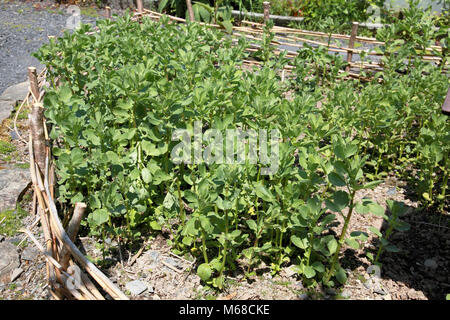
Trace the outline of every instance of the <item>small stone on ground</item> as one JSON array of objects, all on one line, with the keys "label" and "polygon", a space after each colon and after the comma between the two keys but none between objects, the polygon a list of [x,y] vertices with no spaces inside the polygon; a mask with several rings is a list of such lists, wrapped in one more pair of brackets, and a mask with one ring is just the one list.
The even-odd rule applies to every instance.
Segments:
[{"label": "small stone on ground", "polygon": [[18,254],[16,246],[13,245],[7,242],[2,242],[0,245],[0,283],[4,284],[9,283],[11,279],[11,275],[14,270],[20,266],[19,254]]},{"label": "small stone on ground", "polygon": [[138,295],[142,293],[148,289],[147,285],[143,282],[139,280],[133,280],[135,281],[128,282],[126,285],[126,289],[129,290],[132,295]]},{"label": "small stone on ground", "polygon": [[13,167],[8,169],[0,170],[0,212],[2,211],[14,209],[16,207],[16,203],[19,197],[29,184],[31,181],[29,169],[13,168]]},{"label": "small stone on ground", "polygon": [[436,269],[438,266],[435,260],[433,259],[426,259],[424,263],[425,267],[433,269]]},{"label": "small stone on ground", "polygon": [[19,268],[17,268],[12,272],[11,277],[10,283],[11,282],[13,282],[23,273],[23,269]]},{"label": "small stone on ground", "polygon": [[24,249],[24,250],[21,254],[21,259],[24,260],[31,261],[35,260],[35,259],[39,253],[39,251],[33,247],[28,247]]}]

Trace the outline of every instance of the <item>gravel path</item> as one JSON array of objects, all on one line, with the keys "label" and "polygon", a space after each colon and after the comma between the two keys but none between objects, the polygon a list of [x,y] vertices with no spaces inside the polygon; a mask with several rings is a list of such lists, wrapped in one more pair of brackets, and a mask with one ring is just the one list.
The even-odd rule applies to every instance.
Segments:
[{"label": "gravel path", "polygon": [[[66,28],[66,23],[70,15],[59,9],[52,9],[49,5],[45,6],[45,2],[37,2],[33,3],[21,1],[10,1],[0,0],[0,93],[2,93],[7,87],[26,80],[28,66],[36,66],[39,72],[43,67],[36,58],[32,57],[31,54],[41,47],[43,43],[48,42],[48,36],[61,36]],[[81,22],[95,24],[96,18],[81,15]]]}]

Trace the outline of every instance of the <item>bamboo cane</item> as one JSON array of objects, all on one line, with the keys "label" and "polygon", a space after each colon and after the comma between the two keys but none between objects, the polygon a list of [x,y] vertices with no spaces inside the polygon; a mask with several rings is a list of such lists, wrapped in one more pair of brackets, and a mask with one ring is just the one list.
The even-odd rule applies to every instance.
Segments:
[{"label": "bamboo cane", "polygon": [[[355,42],[356,35],[357,37],[358,26],[358,22],[353,22],[352,27],[351,35],[349,41],[348,47],[353,50]],[[350,71],[350,64],[352,61],[353,52],[349,50],[347,53],[347,60],[348,66],[347,64],[346,70],[347,72]]]}]

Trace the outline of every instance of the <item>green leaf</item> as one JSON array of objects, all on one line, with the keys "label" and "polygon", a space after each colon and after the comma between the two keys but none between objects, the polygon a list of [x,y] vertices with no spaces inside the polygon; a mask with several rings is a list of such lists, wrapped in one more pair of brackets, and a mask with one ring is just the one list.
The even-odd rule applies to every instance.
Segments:
[{"label": "green leaf", "polygon": [[423,198],[428,201],[431,201],[431,199],[428,193],[427,194],[426,192],[422,194]]},{"label": "green leaf", "polygon": [[257,185],[256,188],[256,192],[257,196],[265,201],[269,202],[273,202],[274,200],[272,193],[263,186],[261,185]]},{"label": "green leaf", "polygon": [[382,235],[380,231],[376,228],[372,226],[368,228],[370,231],[379,237],[382,237]]},{"label": "green leaf", "polygon": [[191,178],[191,177],[185,174],[183,176],[184,181],[187,183],[192,186],[194,183]]},{"label": "green leaf", "polygon": [[345,284],[347,280],[347,276],[345,270],[341,267],[340,266],[337,270],[335,275],[337,280],[342,284]]},{"label": "green leaf", "polygon": [[152,181],[152,176],[149,169],[145,168],[143,168],[141,172],[141,175],[144,182],[148,184],[149,183]]},{"label": "green leaf", "polygon": [[200,216],[199,218],[200,224],[203,230],[207,233],[212,233],[212,232],[214,228],[207,216]]},{"label": "green leaf", "polygon": [[308,247],[308,242],[306,238],[302,239],[294,235],[292,235],[291,238],[292,243],[296,246],[301,249],[307,249]]},{"label": "green leaf", "polygon": [[398,247],[392,244],[390,244],[386,246],[385,249],[389,252],[394,252],[394,253],[402,251],[398,248]]},{"label": "green leaf", "polygon": [[118,102],[117,107],[124,110],[128,110],[132,109],[133,105],[133,101],[131,100],[122,101],[124,100]]},{"label": "green leaf", "polygon": [[164,207],[169,210],[171,209],[174,203],[174,199],[173,195],[169,192],[168,191],[164,199],[163,204]]},{"label": "green leaf", "polygon": [[394,228],[396,229],[394,230],[401,231],[401,232],[408,231],[410,229],[410,225],[407,223],[403,221],[397,221],[397,222]]},{"label": "green leaf", "polygon": [[220,25],[224,27],[227,32],[231,34],[233,31],[233,26],[231,22],[232,21],[227,20],[219,22]]},{"label": "green leaf", "polygon": [[64,104],[68,104],[69,103],[72,96],[72,92],[70,88],[67,86],[62,86],[59,91],[58,94],[59,98]]},{"label": "green leaf", "polygon": [[257,230],[257,225],[255,221],[255,220],[250,219],[246,221],[247,224],[250,229],[251,230],[255,232],[256,234]]},{"label": "green leaf", "polygon": [[162,229],[160,225],[155,221],[151,221],[149,224],[152,229],[156,231],[160,231]]},{"label": "green leaf", "polygon": [[194,217],[190,219],[189,219],[186,224],[184,230],[183,228],[183,233],[184,235],[197,236],[199,232],[196,226],[196,221],[198,220]]},{"label": "green leaf", "polygon": [[163,142],[159,142],[157,146],[151,142],[146,140],[141,141],[142,150],[149,156],[159,156],[166,153],[168,150],[168,146],[167,144]]},{"label": "green leaf", "polygon": [[336,240],[335,239],[331,239],[327,244],[328,249],[330,252],[330,254],[332,254],[337,250],[338,244]]},{"label": "green leaf", "polygon": [[377,216],[384,217],[386,217],[385,213],[385,209],[380,205],[376,203],[372,203],[368,205],[369,212]]},{"label": "green leaf", "polygon": [[346,159],[344,147],[342,144],[338,143],[339,144],[334,145],[333,149],[334,153],[339,159],[344,160]]},{"label": "green leaf", "polygon": [[332,185],[339,187],[346,186],[346,183],[344,179],[336,173],[334,172],[333,172],[328,175],[328,179]]},{"label": "green leaf", "polygon": [[359,243],[353,238],[346,238],[345,242],[352,248],[356,250],[360,249],[359,248]]},{"label": "green leaf", "polygon": [[336,191],[333,195],[333,203],[328,200],[325,201],[327,208],[335,212],[340,212],[349,205],[349,198],[347,192],[340,190]]},{"label": "green leaf", "polygon": [[182,243],[185,244],[186,246],[190,246],[193,242],[193,238],[189,236],[185,236],[184,238],[183,236]]},{"label": "green leaf", "polygon": [[162,12],[162,11],[166,6],[168,2],[168,0],[161,0],[159,3],[158,7],[158,11],[161,12]]},{"label": "green leaf", "polygon": [[197,273],[200,278],[204,281],[206,281],[211,278],[212,272],[212,271],[208,263],[204,263],[200,265],[199,266],[197,269]]},{"label": "green leaf", "polygon": [[167,181],[171,179],[171,176],[166,173],[165,172],[160,170],[160,171],[155,172],[155,173],[153,176],[153,180],[152,180],[154,185],[158,185],[162,183],[163,182]]},{"label": "green leaf", "polygon": [[95,223],[96,225],[100,225],[109,221],[109,212],[105,209],[96,209],[92,214],[92,219]]},{"label": "green leaf", "polygon": [[375,180],[377,181],[373,181],[363,185],[362,188],[365,189],[372,189],[374,188],[383,182],[383,180]]},{"label": "green leaf", "polygon": [[119,157],[116,152],[111,151],[107,151],[106,154],[108,161],[112,164],[117,164],[115,165],[121,164],[121,161]]},{"label": "green leaf", "polygon": [[317,272],[323,273],[325,271],[325,267],[324,266],[321,262],[317,261],[313,263],[312,266]]},{"label": "green leaf", "polygon": [[367,241],[368,237],[368,234],[366,232],[360,231],[355,231],[351,232],[350,236],[354,238],[363,242]]},{"label": "green leaf", "polygon": [[303,274],[309,279],[314,277],[316,274],[316,272],[313,267],[309,266],[305,266],[303,270]]}]

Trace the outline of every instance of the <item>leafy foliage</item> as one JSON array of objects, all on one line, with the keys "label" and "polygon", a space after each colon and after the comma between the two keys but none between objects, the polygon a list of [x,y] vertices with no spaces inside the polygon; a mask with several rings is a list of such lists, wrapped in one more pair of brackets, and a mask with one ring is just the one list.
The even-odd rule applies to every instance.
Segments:
[{"label": "leafy foliage", "polygon": [[[164,228],[173,233],[172,245],[178,253],[191,253],[200,262],[197,271],[202,280],[218,288],[224,287],[224,272],[245,266],[248,276],[262,260],[276,273],[286,264],[296,263],[298,272],[308,284],[345,282],[347,274],[337,259],[343,243],[358,249],[368,236],[364,231],[347,230],[352,215],[370,213],[382,216],[398,229],[397,215],[390,218],[379,204],[364,199],[359,204],[355,197],[356,191],[375,187],[381,178],[395,170],[406,177],[414,169],[424,167],[418,174],[437,173],[429,196],[435,198],[441,170],[448,175],[444,154],[448,155],[448,123],[438,113],[449,81],[440,71],[416,59],[407,75],[394,74],[397,58],[389,56],[382,84],[377,79],[365,85],[356,81],[342,81],[343,59],[320,49],[304,48],[293,62],[293,78],[281,81],[279,72],[288,62],[284,55],[276,56],[270,45],[271,35],[268,30],[255,57],[264,62],[259,70],[244,70],[241,62],[248,57],[246,39],[240,39],[236,45],[221,31],[206,28],[197,24],[175,25],[163,17],[158,23],[145,18],[141,23],[131,23],[129,15],[113,20],[98,21],[99,32],[87,36],[88,26],[43,46],[36,55],[49,69],[49,79],[54,85],[45,95],[46,116],[52,127],[50,136],[57,144],[53,146],[59,183],[57,193],[60,203],[86,202],[90,211],[87,220],[91,234],[120,236],[132,240],[151,230],[158,232]],[[170,140],[175,129],[185,129],[192,133],[196,121],[203,122],[203,129],[276,129],[280,131],[278,172],[268,176],[260,174],[265,163],[219,164],[174,164],[168,156],[178,141]],[[329,231],[337,215],[341,215],[345,222],[341,235],[336,239]],[[430,138],[439,145],[424,152]],[[392,212],[397,212],[397,204],[388,204]]]}]

